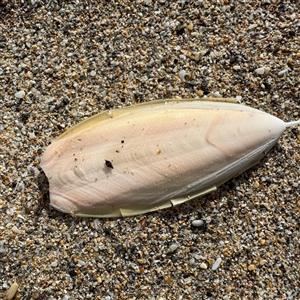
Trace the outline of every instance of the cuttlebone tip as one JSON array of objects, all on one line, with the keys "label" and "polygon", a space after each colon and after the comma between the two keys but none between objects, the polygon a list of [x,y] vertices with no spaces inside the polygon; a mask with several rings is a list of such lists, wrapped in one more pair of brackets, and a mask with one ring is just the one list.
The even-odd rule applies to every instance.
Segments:
[{"label": "cuttlebone tip", "polygon": [[285,125],[286,123],[286,127],[292,127],[290,126],[300,125],[300,120],[296,120],[298,121],[286,122]]}]

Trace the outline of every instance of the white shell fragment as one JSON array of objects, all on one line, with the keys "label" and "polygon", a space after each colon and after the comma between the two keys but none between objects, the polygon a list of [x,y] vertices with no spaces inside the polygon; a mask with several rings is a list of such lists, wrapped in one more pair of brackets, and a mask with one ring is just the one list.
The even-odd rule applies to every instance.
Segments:
[{"label": "white shell fragment", "polygon": [[212,270],[214,270],[218,269],[218,268],[220,265],[222,261],[222,260],[219,256],[219,259],[218,257],[212,266]]},{"label": "white shell fragment", "polygon": [[18,283],[14,282],[10,287],[6,293],[6,299],[9,300],[13,299],[17,292],[19,286]]},{"label": "white shell fragment", "polygon": [[262,67],[255,69],[255,71],[256,73],[261,75],[265,73],[265,68],[263,67]]},{"label": "white shell fragment", "polygon": [[116,217],[136,215],[174,206],[213,191],[219,186],[257,163],[274,145],[286,127],[299,124],[300,121],[286,123],[268,114],[246,106],[226,102],[216,98],[210,99],[163,100],[155,101],[101,113],[78,124],[63,134],[47,148],[42,158],[41,165],[49,180],[51,205],[58,210],[78,216],[95,217]]},{"label": "white shell fragment", "polygon": [[193,220],[192,222],[192,226],[196,227],[200,227],[204,225],[204,221],[202,220]]},{"label": "white shell fragment", "polygon": [[179,70],[179,76],[182,81],[185,81],[185,77],[187,73],[186,72],[185,70],[181,70],[180,72]]},{"label": "white shell fragment", "polygon": [[15,97],[21,99],[25,97],[25,92],[26,91],[23,90],[19,91],[15,93]]}]

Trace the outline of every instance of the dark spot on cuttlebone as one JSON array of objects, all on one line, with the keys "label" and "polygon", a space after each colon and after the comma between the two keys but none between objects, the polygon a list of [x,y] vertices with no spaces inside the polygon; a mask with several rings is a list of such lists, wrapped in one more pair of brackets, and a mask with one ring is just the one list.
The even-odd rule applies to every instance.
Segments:
[{"label": "dark spot on cuttlebone", "polygon": [[113,169],[114,168],[111,162],[112,161],[106,160],[105,161],[105,165],[109,168]]}]

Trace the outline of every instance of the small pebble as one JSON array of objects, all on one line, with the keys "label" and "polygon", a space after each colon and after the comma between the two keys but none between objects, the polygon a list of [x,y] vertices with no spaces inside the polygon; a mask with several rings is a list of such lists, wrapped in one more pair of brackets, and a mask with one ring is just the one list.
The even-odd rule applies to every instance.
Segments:
[{"label": "small pebble", "polygon": [[233,70],[237,71],[241,69],[241,67],[237,65],[235,65],[231,68],[233,68]]},{"label": "small pebble", "polygon": [[14,297],[17,292],[19,285],[15,282],[10,286],[9,290],[6,293],[6,299],[10,300],[14,298]]},{"label": "small pebble", "polygon": [[193,23],[191,20],[190,22],[187,26],[187,27],[191,32],[193,29]]},{"label": "small pebble", "polygon": [[0,244],[0,254],[3,253],[7,252],[5,251],[7,250],[3,247],[4,246]]},{"label": "small pebble", "polygon": [[57,267],[58,266],[58,262],[56,261],[55,261],[51,263],[51,267]]},{"label": "small pebble", "polygon": [[257,27],[259,25],[257,24],[252,24],[247,28],[250,30],[251,30]]},{"label": "small pebble", "polygon": [[179,246],[178,245],[174,243],[175,244],[171,244],[167,252],[171,253],[176,251]]},{"label": "small pebble", "polygon": [[260,265],[265,265],[268,261],[266,259],[262,259],[260,262]]},{"label": "small pebble", "polygon": [[204,90],[196,90],[196,92],[197,96],[202,97],[204,92],[202,91]]},{"label": "small pebble", "polygon": [[12,229],[13,232],[19,234],[23,232],[20,230],[15,226],[13,226]]},{"label": "small pebble", "polygon": [[268,74],[270,72],[271,68],[269,67],[265,67],[264,70],[264,74]]},{"label": "small pebble", "polygon": [[214,263],[212,267],[212,270],[216,270],[220,265],[222,260],[221,258],[217,258],[217,259]]},{"label": "small pebble", "polygon": [[222,97],[220,93],[219,92],[215,92],[211,95],[214,97],[215,97],[219,98]]},{"label": "small pebble", "polygon": [[254,188],[258,188],[260,185],[258,181],[256,180],[253,185]]},{"label": "small pebble", "polygon": [[77,267],[81,267],[85,265],[87,263],[83,262],[85,261],[79,260],[77,264]]},{"label": "small pebble", "polygon": [[288,69],[285,69],[283,70],[279,72],[278,71],[278,76],[282,76],[288,72]]},{"label": "small pebble", "polygon": [[261,245],[265,245],[266,241],[265,239],[260,239],[259,241]]},{"label": "small pebble", "polygon": [[192,226],[197,227],[199,227],[203,225],[204,223],[204,221],[202,220],[193,220],[192,222]]},{"label": "small pebble", "polygon": [[20,99],[24,98],[25,94],[25,92],[26,91],[23,90],[19,91],[15,93],[15,97],[19,98]]},{"label": "small pebble", "polygon": [[181,70],[180,72],[179,70],[179,76],[182,81],[185,81],[186,71],[185,70]]},{"label": "small pebble", "polygon": [[265,73],[265,67],[262,67],[255,69],[255,73],[262,75]]},{"label": "small pebble", "polygon": [[207,264],[205,263],[201,263],[200,266],[201,269],[207,269]]},{"label": "small pebble", "polygon": [[255,265],[251,264],[248,266],[248,270],[251,271],[253,271],[255,269]]}]

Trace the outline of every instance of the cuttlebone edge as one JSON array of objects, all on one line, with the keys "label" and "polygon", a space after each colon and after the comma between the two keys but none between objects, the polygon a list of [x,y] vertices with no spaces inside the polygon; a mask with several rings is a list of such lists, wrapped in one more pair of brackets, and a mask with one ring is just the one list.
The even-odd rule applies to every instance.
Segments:
[{"label": "cuttlebone edge", "polygon": [[222,103],[243,105],[237,99],[233,98],[181,98],[179,99],[164,99],[145,102],[119,108],[111,110],[106,110],[85,119],[73,126],[63,133],[56,138],[53,142],[66,138],[68,136],[92,126],[102,120],[105,120],[119,116],[126,113],[133,112],[142,108],[149,108],[154,107],[158,105],[171,105],[172,103],[187,102],[218,102]]}]

